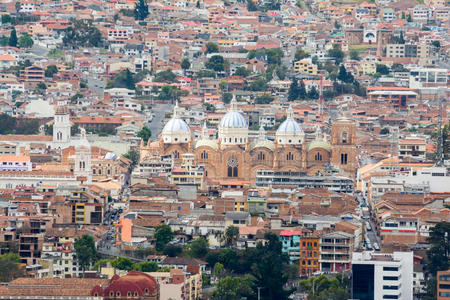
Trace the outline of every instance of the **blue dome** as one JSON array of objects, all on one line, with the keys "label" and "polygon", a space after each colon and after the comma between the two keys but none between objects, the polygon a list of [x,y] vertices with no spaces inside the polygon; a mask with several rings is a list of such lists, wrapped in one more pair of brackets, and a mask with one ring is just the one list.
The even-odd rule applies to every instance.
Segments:
[{"label": "blue dome", "polygon": [[190,129],[189,127],[184,120],[177,118],[172,118],[172,119],[168,121],[168,122],[164,127],[162,131],[162,133],[190,133]]},{"label": "blue dome", "polygon": [[246,120],[242,114],[236,111],[232,110],[226,113],[221,120],[220,124],[219,126],[223,128],[248,128]]},{"label": "blue dome", "polygon": [[278,133],[283,134],[296,134],[303,133],[303,131],[301,127],[295,120],[291,119],[287,119],[280,125],[277,131],[277,135]]}]

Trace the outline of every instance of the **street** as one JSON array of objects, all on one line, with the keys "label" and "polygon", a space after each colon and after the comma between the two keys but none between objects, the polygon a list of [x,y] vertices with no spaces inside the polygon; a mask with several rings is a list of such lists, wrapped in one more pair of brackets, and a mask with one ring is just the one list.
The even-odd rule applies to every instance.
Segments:
[{"label": "street", "polygon": [[156,103],[152,105],[151,109],[152,113],[154,116],[151,120],[148,125],[148,127],[151,131],[152,132],[151,139],[153,141],[157,140],[162,129],[164,124],[164,118],[166,113],[172,113],[173,107],[173,105],[169,103],[159,104],[161,103]]}]

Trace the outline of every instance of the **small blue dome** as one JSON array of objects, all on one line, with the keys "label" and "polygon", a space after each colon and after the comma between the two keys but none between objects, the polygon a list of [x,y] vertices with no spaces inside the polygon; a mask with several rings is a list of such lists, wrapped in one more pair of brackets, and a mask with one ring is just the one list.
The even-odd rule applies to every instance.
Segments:
[{"label": "small blue dome", "polygon": [[247,123],[245,117],[240,113],[236,111],[232,110],[226,113],[221,120],[220,124],[219,126],[223,128],[248,128]]},{"label": "small blue dome", "polygon": [[277,133],[284,134],[294,134],[303,133],[303,131],[301,127],[295,120],[291,119],[287,119],[280,125],[277,131]]},{"label": "small blue dome", "polygon": [[184,120],[177,118],[173,118],[167,122],[162,131],[162,133],[190,133],[190,129],[189,127]]}]

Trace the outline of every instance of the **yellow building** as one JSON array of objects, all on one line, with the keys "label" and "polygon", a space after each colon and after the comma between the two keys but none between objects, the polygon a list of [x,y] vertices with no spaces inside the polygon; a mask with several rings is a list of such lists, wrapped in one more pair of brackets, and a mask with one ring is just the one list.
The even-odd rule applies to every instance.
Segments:
[{"label": "yellow building", "polygon": [[359,65],[358,71],[359,75],[366,75],[375,74],[376,72],[376,63],[374,62],[364,61],[366,62],[361,62],[360,67]]},{"label": "yellow building", "polygon": [[183,160],[181,168],[176,168],[172,169],[170,180],[171,184],[182,185],[194,185],[201,189],[203,188],[204,176],[204,166],[194,166],[195,155],[191,153],[184,153],[183,156]]},{"label": "yellow building", "polygon": [[294,72],[297,73],[303,73],[313,75],[317,75],[318,73],[318,69],[317,65],[313,64],[311,58],[306,58],[295,62],[294,65]]}]

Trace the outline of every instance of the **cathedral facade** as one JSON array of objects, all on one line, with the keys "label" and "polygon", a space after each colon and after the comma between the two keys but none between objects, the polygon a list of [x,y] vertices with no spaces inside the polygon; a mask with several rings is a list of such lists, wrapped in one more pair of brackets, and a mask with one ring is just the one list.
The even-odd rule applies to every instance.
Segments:
[{"label": "cathedral facade", "polygon": [[287,109],[287,118],[278,128],[273,141],[267,139],[264,129],[260,128],[258,137],[252,140],[249,139],[247,122],[242,113],[238,111],[236,102],[233,100],[228,111],[222,118],[218,127],[218,139],[210,139],[205,125],[201,137],[194,141],[191,132],[186,122],[179,117],[178,106],[176,106],[172,117],[162,130],[159,140],[145,145],[142,142],[140,152],[142,162],[156,153],[160,155],[172,155],[175,167],[181,163],[182,153],[194,153],[196,163],[205,167],[205,176],[210,180],[219,182],[228,181],[248,181],[253,184],[258,170],[263,170],[305,172],[309,175],[325,174],[325,167],[331,166],[341,170],[343,174],[353,177],[356,170],[356,149],[355,144],[356,126],[352,121],[345,119],[339,119],[332,124],[332,135],[329,142],[318,128],[314,141],[306,142],[304,133],[300,125],[295,121],[292,108]]}]

